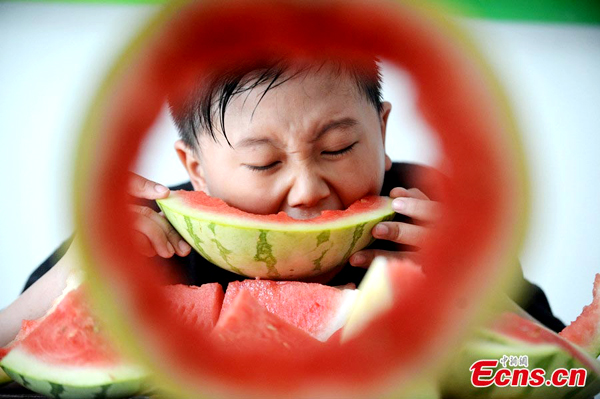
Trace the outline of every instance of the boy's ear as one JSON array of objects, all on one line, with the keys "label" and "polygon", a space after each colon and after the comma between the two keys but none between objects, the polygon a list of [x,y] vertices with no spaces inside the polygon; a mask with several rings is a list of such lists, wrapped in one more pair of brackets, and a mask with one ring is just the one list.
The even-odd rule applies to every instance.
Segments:
[{"label": "boy's ear", "polygon": [[[384,101],[382,104],[382,109],[380,113],[380,119],[381,131],[384,148],[385,151],[385,145],[386,131],[388,119],[392,106],[390,102]],[[390,157],[389,157],[386,152],[385,157],[385,170],[388,171],[392,168],[392,161]]]},{"label": "boy's ear", "polygon": [[208,193],[207,190],[204,169],[197,155],[197,152],[190,148],[181,140],[176,140],[174,147],[181,162],[186,170],[193,186],[196,191],[203,191]]}]

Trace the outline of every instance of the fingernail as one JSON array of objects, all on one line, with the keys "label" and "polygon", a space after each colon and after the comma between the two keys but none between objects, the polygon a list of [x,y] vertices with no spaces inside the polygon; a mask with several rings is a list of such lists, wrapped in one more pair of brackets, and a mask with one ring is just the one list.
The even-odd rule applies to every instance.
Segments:
[{"label": "fingernail", "polygon": [[375,228],[375,234],[379,236],[385,236],[389,233],[389,229],[386,225],[380,224],[378,224]]},{"label": "fingernail", "polygon": [[403,199],[397,198],[393,200],[392,205],[393,210],[397,212],[401,212],[405,207],[405,202]]},{"label": "fingernail", "polygon": [[361,265],[365,263],[366,261],[366,257],[360,254],[356,254],[352,256],[352,262],[350,262],[357,265]]},{"label": "fingernail", "polygon": [[156,192],[160,193],[161,194],[166,193],[168,190],[168,188],[159,184],[156,184],[154,187]]},{"label": "fingernail", "polygon": [[180,240],[178,245],[180,250],[183,252],[186,252],[190,250],[191,248],[189,244],[185,241],[184,240]]},{"label": "fingernail", "polygon": [[175,253],[175,252],[174,248],[170,242],[167,243],[167,248],[169,252],[171,255]]}]

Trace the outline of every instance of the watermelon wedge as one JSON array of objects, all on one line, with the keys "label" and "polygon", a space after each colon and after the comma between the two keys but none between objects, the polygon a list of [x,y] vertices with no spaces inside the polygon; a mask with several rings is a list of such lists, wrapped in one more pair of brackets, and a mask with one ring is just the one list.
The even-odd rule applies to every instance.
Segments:
[{"label": "watermelon wedge", "polygon": [[9,344],[2,348],[0,348],[0,361],[16,346],[34,330],[35,330],[42,321],[51,314],[68,294],[72,291],[77,289],[81,284],[83,280],[83,275],[78,271],[71,271],[68,275],[65,282],[65,287],[60,295],[53,301],[52,305],[45,315],[35,320],[22,320],[21,327],[16,336]]},{"label": "watermelon wedge", "polygon": [[562,330],[559,335],[573,343],[578,345],[594,357],[600,356],[600,274],[596,274],[593,289],[593,300],[591,304],[586,306],[576,320]]},{"label": "watermelon wedge", "polygon": [[182,323],[192,328],[196,328],[208,333],[215,327],[220,314],[224,296],[224,293],[221,285],[217,283],[212,283],[199,286],[189,286],[181,284],[173,285],[164,287],[164,292],[173,312],[175,312]]},{"label": "watermelon wedge", "polygon": [[275,215],[261,215],[251,214],[229,206],[223,201],[197,191],[173,191],[167,199],[156,200],[158,204],[170,222],[190,245],[209,261],[223,268],[244,276],[287,280],[308,278],[330,272],[343,265],[352,254],[370,244],[373,239],[370,231],[378,222],[391,219],[394,215],[390,198],[373,196],[362,198],[343,211],[323,211],[319,217],[307,220],[296,220],[281,212]]},{"label": "watermelon wedge", "polygon": [[248,292],[264,308],[294,326],[301,329],[320,341],[326,341],[337,331],[345,325],[357,294],[356,289],[337,288],[315,283],[309,283],[286,281],[254,280],[245,280],[229,283],[224,300],[222,312],[225,314],[240,292]]},{"label": "watermelon wedge", "polygon": [[211,335],[213,339],[222,344],[228,354],[242,353],[246,356],[257,351],[284,351],[293,355],[294,351],[301,351],[317,347],[323,344],[304,331],[290,324],[274,314],[266,310],[254,297],[248,290],[242,289],[235,296],[230,305],[226,307]]},{"label": "watermelon wedge", "polygon": [[101,326],[91,313],[81,288],[73,289],[69,286],[63,295],[43,318],[35,322],[25,321],[22,329],[1,360],[0,365],[12,379],[27,388],[44,395],[63,398],[123,397],[130,396],[142,389],[146,376],[142,369],[123,360],[106,337]]}]

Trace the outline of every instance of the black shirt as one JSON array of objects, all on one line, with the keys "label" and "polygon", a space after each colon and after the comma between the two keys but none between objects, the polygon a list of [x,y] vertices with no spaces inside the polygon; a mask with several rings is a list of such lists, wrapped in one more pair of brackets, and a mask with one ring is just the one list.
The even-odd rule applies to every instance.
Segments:
[{"label": "black shirt", "polygon": [[[196,252],[192,251],[187,257],[174,256],[170,259],[161,261],[170,268],[174,268],[182,277],[182,283],[190,285],[201,285],[206,283],[219,282],[225,290],[229,282],[244,279],[244,277],[233,273],[211,264]],[[551,329],[557,332],[564,328],[564,324],[552,314],[547,298],[540,288],[524,279],[521,271],[515,283],[523,287],[523,290],[518,297],[511,298],[533,317]],[[423,173],[439,173],[427,167],[403,163],[394,163],[390,171],[385,174],[384,183],[381,194],[387,196],[393,187],[402,187],[406,188],[417,187],[432,199],[436,199],[433,187],[423,187],[419,175]],[[44,262],[31,274],[25,286],[25,290],[57,263],[64,254],[72,241],[72,237],[66,241]],[[366,272],[366,269],[346,265],[328,284],[333,286],[342,285],[352,282],[358,285]],[[393,251],[410,249],[388,241],[377,240],[369,247]],[[171,188],[171,190],[193,190],[192,184],[188,182]],[[394,221],[410,222],[410,218],[403,215],[396,214]],[[157,204],[153,201],[145,204],[158,211]]]}]

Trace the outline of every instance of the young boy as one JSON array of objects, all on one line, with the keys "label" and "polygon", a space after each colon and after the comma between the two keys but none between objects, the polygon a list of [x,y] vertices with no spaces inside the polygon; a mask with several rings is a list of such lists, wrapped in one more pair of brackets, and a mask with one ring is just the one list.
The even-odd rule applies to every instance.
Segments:
[{"label": "young boy", "polygon": [[[239,66],[205,79],[187,101],[173,107],[172,112],[182,139],[174,144],[178,156],[189,175],[190,182],[175,189],[201,190],[247,212],[267,214],[283,211],[298,219],[313,218],[328,209],[343,209],[366,195],[391,195],[397,216],[394,221],[379,223],[371,232],[377,240],[374,245],[353,255],[349,260],[350,265],[337,274],[321,276],[319,282],[334,285],[360,281],[367,267],[375,256],[401,257],[412,256],[440,214],[440,205],[415,187],[417,173],[435,173],[430,170],[412,165],[393,164],[385,152],[385,135],[391,104],[382,101],[380,75],[376,64],[362,67],[331,61],[318,64],[289,64],[280,61],[256,65]],[[211,265],[192,250],[158,211],[153,201],[143,205],[131,204],[131,210],[136,213],[134,243],[137,250],[148,256],[158,256],[170,260],[171,266],[179,269],[189,285],[216,281],[224,284],[242,277]],[[65,275],[78,263],[75,247],[67,244],[34,272],[21,296],[0,314],[0,345],[6,344],[17,332],[21,319],[40,317],[64,286]],[[555,330],[563,327],[552,315],[544,295],[537,287],[527,283],[528,290],[521,304],[535,317]],[[147,200],[168,197],[169,189],[134,174],[129,189],[131,195]]]}]

